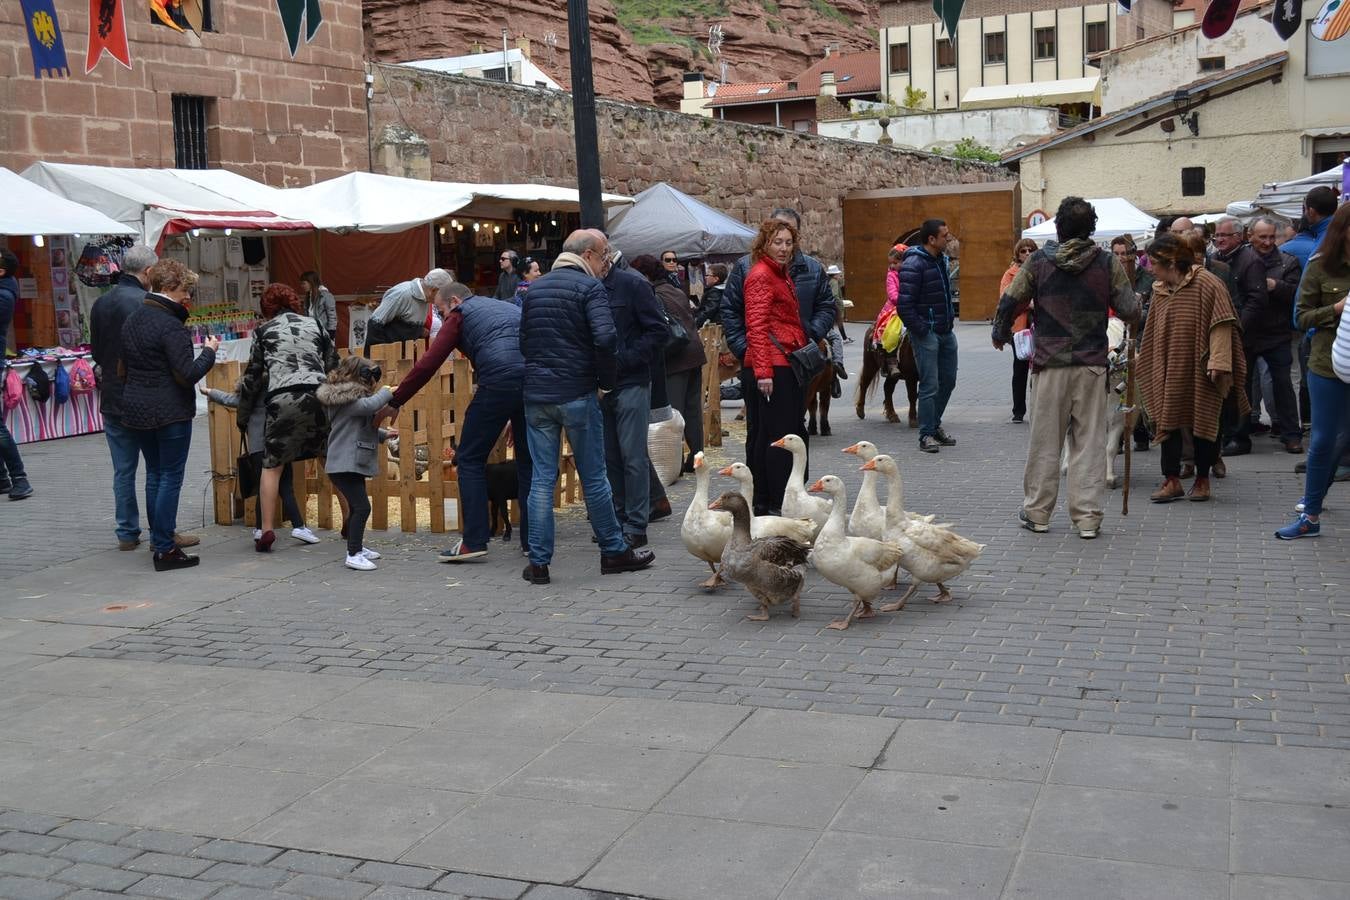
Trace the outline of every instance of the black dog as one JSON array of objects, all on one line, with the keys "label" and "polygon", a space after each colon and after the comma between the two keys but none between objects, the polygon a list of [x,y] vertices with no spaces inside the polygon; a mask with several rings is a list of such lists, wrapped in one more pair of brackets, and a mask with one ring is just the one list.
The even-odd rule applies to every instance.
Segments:
[{"label": "black dog", "polygon": [[490,507],[490,536],[495,536],[499,521],[504,524],[504,541],[511,541],[512,529],[507,507],[507,501],[518,499],[517,465],[515,459],[497,463],[486,464],[487,489]]}]

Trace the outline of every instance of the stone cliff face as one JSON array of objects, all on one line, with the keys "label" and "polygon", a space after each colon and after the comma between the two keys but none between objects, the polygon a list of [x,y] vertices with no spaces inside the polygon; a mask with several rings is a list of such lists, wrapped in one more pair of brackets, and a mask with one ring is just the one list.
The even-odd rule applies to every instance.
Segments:
[{"label": "stone cliff face", "polygon": [[[720,23],[726,36],[720,52],[730,81],[784,80],[820,59],[829,43],[845,53],[875,47],[879,0],[590,0],[591,41],[597,94],[615,99],[677,108],[682,92],[682,75],[696,70],[720,79],[721,65],[707,50],[708,28]],[[555,0],[517,0],[507,10],[496,4],[450,0],[363,0],[366,52],[372,61],[393,62],[468,54],[476,42],[486,51],[501,47],[501,29],[506,26],[512,47],[517,38],[529,38],[533,61],[567,88],[570,82],[566,5]],[[557,37],[550,47],[549,34]]]}]

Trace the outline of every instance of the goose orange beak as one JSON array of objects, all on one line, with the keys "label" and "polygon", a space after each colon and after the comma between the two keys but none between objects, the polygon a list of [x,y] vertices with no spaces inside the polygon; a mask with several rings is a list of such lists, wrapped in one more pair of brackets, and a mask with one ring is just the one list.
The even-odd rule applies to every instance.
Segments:
[{"label": "goose orange beak", "polygon": [[858,443],[842,449],[842,452],[850,454],[857,455],[859,451]]},{"label": "goose orange beak", "polygon": [[702,452],[696,454],[694,460],[694,468],[697,469],[705,467],[705,464]]},{"label": "goose orange beak", "polygon": [[867,460],[860,469],[860,471],[876,471],[875,460]]},{"label": "goose orange beak", "polygon": [[711,510],[721,510],[720,497],[710,503],[708,509]]},{"label": "goose orange beak", "polygon": [[816,480],[808,489],[809,492],[823,492],[824,490],[823,480]]},{"label": "goose orange beak", "polygon": [[733,474],[732,466],[728,465],[718,471],[718,474],[724,476],[732,476]]},{"label": "goose orange beak", "polygon": [[776,441],[772,442],[770,446],[780,448],[786,449],[785,446],[784,440],[785,439],[781,438]]}]

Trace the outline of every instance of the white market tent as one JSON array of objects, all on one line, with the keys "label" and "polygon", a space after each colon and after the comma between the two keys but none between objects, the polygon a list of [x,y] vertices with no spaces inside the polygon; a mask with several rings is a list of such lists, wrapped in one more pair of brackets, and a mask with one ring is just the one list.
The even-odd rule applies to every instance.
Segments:
[{"label": "white market tent", "polygon": [[[420,226],[455,213],[508,219],[516,209],[573,211],[580,207],[577,189],[531,184],[478,184],[435,182],[362,172],[352,173],[302,188],[274,188],[226,170],[141,169],[38,163],[23,172],[23,177],[70,199],[85,203],[136,229],[152,247],[164,235],[199,229],[217,231],[228,229],[265,233],[323,230],[350,232],[394,233]],[[604,193],[601,200],[608,206],[631,203],[631,197]]]},{"label": "white market tent", "polygon": [[[1091,238],[1098,243],[1107,242],[1118,236],[1128,234],[1135,238],[1151,238],[1158,224],[1157,219],[1139,209],[1123,198],[1100,198],[1087,200],[1096,210],[1098,218],[1097,227]],[[1031,239],[1042,245],[1057,238],[1055,223],[1053,218],[1022,232],[1022,237]]]},{"label": "white market tent", "polygon": [[755,229],[661,182],[639,193],[631,206],[610,214],[609,223],[610,241],[630,258],[643,254],[657,254],[670,249],[682,257],[701,257],[715,255],[739,255],[747,253],[756,234]]},{"label": "white market tent", "polygon": [[1286,182],[1265,184],[1253,201],[1230,203],[1227,208],[1228,214],[1245,219],[1257,215],[1272,213],[1292,221],[1302,215],[1304,198],[1309,191],[1318,186],[1338,188],[1342,185],[1344,163],[1323,172],[1304,178]]},{"label": "white market tent", "polygon": [[48,191],[6,168],[0,167],[0,195],[6,199],[0,206],[0,234],[17,236],[135,234],[136,230],[113,219],[98,211]]},{"label": "white market tent", "polygon": [[312,223],[292,219],[267,208],[241,201],[179,177],[179,170],[124,168],[40,162],[31,166],[22,173],[23,178],[69,200],[89,206],[134,229],[148,245],[155,246],[164,234],[176,234],[198,229],[264,232],[313,230]]}]

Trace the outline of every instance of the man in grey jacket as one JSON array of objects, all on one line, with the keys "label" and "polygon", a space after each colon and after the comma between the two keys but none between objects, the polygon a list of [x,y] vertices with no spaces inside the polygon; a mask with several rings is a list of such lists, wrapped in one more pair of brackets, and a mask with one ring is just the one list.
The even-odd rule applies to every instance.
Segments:
[{"label": "man in grey jacket", "polygon": [[429,306],[436,298],[438,292],[454,282],[453,274],[437,267],[428,272],[426,276],[399,283],[386,291],[367,324],[366,342],[367,354],[370,347],[380,344],[422,339],[426,334],[426,323]]}]

